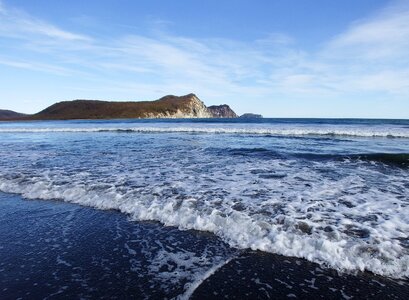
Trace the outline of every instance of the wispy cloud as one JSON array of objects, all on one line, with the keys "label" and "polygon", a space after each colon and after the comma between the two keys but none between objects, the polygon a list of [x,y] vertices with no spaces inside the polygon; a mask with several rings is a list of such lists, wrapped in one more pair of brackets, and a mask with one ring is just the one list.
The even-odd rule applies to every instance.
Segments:
[{"label": "wispy cloud", "polygon": [[78,34],[63,30],[53,25],[33,17],[22,11],[14,8],[7,7],[0,1],[0,36],[27,39],[32,39],[33,37],[54,39],[62,41],[89,41],[91,38],[81,34]]},{"label": "wispy cloud", "polygon": [[34,71],[39,72],[45,72],[60,76],[81,75],[81,72],[68,68],[63,67],[58,65],[44,63],[36,62],[32,60],[30,61],[24,60],[20,60],[7,57],[0,57],[0,65],[12,67],[22,69]]},{"label": "wispy cloud", "polygon": [[333,85],[337,86],[339,90],[348,88],[363,91],[378,91],[405,96],[409,95],[409,13],[409,6],[407,2],[401,2],[388,7],[369,18],[355,22],[344,32],[334,37],[325,47],[318,58],[330,66],[330,71],[336,75]]},{"label": "wispy cloud", "polygon": [[[291,61],[291,66],[272,69],[272,77],[277,83],[277,87],[287,91],[287,93],[321,94],[329,97],[334,96],[340,96],[357,92],[361,94],[376,92],[397,96],[405,97],[409,96],[409,5],[405,2],[400,2],[383,9],[372,16],[352,23],[345,31],[338,34],[328,41],[316,52],[308,53],[304,52]],[[286,60],[279,57],[278,61],[285,62]]]},{"label": "wispy cloud", "polygon": [[340,51],[345,51],[343,55],[348,55],[354,58],[369,60],[379,60],[403,58],[408,58],[409,40],[409,4],[402,2],[400,4],[391,6],[381,11],[377,14],[369,18],[358,21],[352,24],[349,29],[332,39],[328,45],[328,51],[336,51],[338,56]]}]

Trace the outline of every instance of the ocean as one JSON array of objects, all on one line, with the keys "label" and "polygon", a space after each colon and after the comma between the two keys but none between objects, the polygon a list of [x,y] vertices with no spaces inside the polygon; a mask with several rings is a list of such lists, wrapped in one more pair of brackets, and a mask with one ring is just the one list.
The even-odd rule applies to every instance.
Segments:
[{"label": "ocean", "polygon": [[0,122],[0,240],[0,294],[5,299],[76,295],[103,298],[219,298],[224,296],[259,298],[312,297],[339,298],[380,296],[404,300],[409,294],[409,120],[323,119],[264,119],[93,120],[17,122]]}]

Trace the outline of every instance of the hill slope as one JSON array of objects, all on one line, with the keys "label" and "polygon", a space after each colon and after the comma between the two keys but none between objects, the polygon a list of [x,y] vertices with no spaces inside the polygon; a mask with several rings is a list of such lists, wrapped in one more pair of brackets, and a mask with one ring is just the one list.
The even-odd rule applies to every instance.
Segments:
[{"label": "hill slope", "polygon": [[189,94],[181,97],[171,95],[165,96],[158,100],[154,101],[128,102],[115,102],[92,100],[79,100],[59,102],[30,117],[30,119],[102,119],[125,118],[208,118],[213,116],[207,109],[203,102],[194,94]]},{"label": "hill slope", "polygon": [[24,117],[27,115],[20,113],[19,113],[9,110],[1,110],[0,108],[0,119],[4,120],[11,119],[15,119],[19,118]]}]

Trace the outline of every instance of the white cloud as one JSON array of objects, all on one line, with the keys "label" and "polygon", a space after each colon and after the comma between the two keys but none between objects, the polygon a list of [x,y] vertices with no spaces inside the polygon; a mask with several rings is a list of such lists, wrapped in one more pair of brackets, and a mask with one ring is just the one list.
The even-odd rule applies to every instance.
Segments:
[{"label": "white cloud", "polygon": [[22,11],[12,8],[7,7],[2,3],[0,1],[0,36],[11,37],[25,39],[32,39],[34,34],[38,38],[45,38],[54,39],[62,41],[88,41],[92,39],[84,35],[78,34],[63,30],[53,25],[33,17]]},{"label": "white cloud", "polygon": [[343,32],[335,36],[330,40],[317,52],[301,52],[297,54],[294,48],[290,49],[294,55],[288,57],[282,56],[274,57],[278,62],[271,71],[270,80],[275,82],[275,88],[288,95],[316,95],[317,97],[338,98],[346,95],[350,96],[356,94],[362,95],[376,93],[393,98],[398,97],[403,98],[409,96],[409,4],[401,2],[388,7],[368,18],[354,22]]},{"label": "white cloud", "polygon": [[409,49],[409,5],[404,4],[388,7],[373,17],[356,22],[346,31],[335,37],[328,45],[328,51],[336,51],[337,55],[341,51],[345,51],[343,55],[351,55],[356,58],[372,60],[377,59],[383,60],[388,59],[394,59],[401,57],[407,58],[407,54]]},{"label": "white cloud", "polygon": [[269,47],[286,46],[294,44],[295,42],[294,38],[286,34],[282,33],[275,32],[268,35],[268,36],[261,39],[256,40],[256,43],[260,45],[261,46]]},{"label": "white cloud", "polygon": [[30,70],[40,72],[45,72],[61,76],[78,75],[79,72],[61,66],[44,63],[41,63],[33,61],[26,61],[22,60],[12,59],[8,57],[0,57],[0,65],[17,68],[22,69]]}]

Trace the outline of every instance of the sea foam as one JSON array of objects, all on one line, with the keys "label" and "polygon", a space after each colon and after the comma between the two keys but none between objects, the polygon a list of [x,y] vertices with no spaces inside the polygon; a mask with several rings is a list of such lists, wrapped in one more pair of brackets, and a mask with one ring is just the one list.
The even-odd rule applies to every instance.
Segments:
[{"label": "sea foam", "polygon": [[128,133],[190,133],[213,134],[232,134],[255,135],[290,136],[328,136],[361,137],[409,138],[409,130],[406,128],[384,128],[380,127],[374,128],[370,127],[364,128],[360,128],[340,126],[322,126],[285,128],[276,126],[267,126],[259,127],[255,126],[249,127],[232,126],[220,127],[210,126],[206,127],[189,127],[175,126],[151,127],[147,126],[135,127],[129,127],[125,126],[121,127],[51,127],[28,128],[22,127],[11,128],[7,127],[0,128],[0,133],[28,133],[75,132],[105,132]]},{"label": "sea foam", "polygon": [[[155,176],[142,187],[126,186],[125,179],[131,175],[116,174],[109,180],[94,177],[91,170],[77,174],[67,175],[60,171],[49,171],[11,177],[1,174],[0,179],[0,191],[19,194],[29,199],[56,199],[102,209],[114,209],[130,215],[134,220],[157,220],[168,226],[175,226],[181,229],[193,229],[212,232],[234,247],[247,248],[303,258],[343,271],[367,270],[382,275],[400,278],[409,277],[409,246],[406,241],[409,230],[409,211],[407,195],[408,182],[401,174],[387,175],[359,165],[355,167],[361,170],[354,175],[343,175],[336,181],[321,174],[319,170],[324,167],[345,168],[342,164],[327,163],[301,168],[294,172],[290,164],[286,165],[278,161],[270,161],[273,167],[287,174],[285,179],[272,179],[254,178],[250,174],[243,176],[246,170],[251,170],[255,167],[251,162],[238,167],[227,166],[223,172],[214,170],[209,176],[193,177],[179,169],[173,169],[174,178]],[[143,171],[132,174],[143,183]],[[370,182],[376,176],[381,186],[371,186]]]}]

